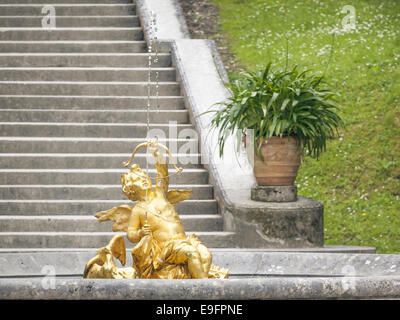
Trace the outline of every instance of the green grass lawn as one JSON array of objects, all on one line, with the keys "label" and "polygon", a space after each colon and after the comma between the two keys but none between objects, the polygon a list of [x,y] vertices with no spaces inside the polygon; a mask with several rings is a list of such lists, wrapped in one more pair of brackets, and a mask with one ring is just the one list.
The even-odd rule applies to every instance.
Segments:
[{"label": "green grass lawn", "polygon": [[[222,30],[229,39],[230,49],[244,69],[255,70],[272,61],[275,68],[285,68],[286,36],[289,44],[289,65],[299,64],[300,69],[304,67],[323,72],[327,67],[326,78],[334,91],[340,93],[337,103],[343,110],[342,117],[347,125],[341,130],[340,138],[329,142],[326,151],[318,161],[305,157],[296,181],[300,194],[320,201],[325,207],[325,245],[359,245],[376,247],[378,253],[400,253],[400,0],[360,0],[356,1],[324,0],[211,0],[220,10]],[[345,5],[355,6],[355,29],[343,30],[349,11],[341,12]],[[332,41],[332,33],[335,33],[333,54],[329,64]]]}]

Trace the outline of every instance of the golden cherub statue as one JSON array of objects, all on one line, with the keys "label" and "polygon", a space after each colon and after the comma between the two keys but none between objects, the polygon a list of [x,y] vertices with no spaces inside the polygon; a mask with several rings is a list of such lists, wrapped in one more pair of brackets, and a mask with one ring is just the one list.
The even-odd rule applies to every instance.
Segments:
[{"label": "golden cherub statue", "polygon": [[[179,216],[174,207],[175,203],[188,199],[192,192],[191,190],[168,190],[169,183],[168,164],[162,153],[162,148],[166,151],[172,161],[172,156],[167,147],[155,141],[151,140],[137,146],[133,152],[130,160],[123,166],[129,166],[138,150],[143,147],[147,147],[154,157],[157,171],[157,181],[153,192],[151,180],[143,170],[136,164],[132,165],[129,172],[121,176],[122,190],[129,200],[138,201],[133,208],[127,205],[116,207],[109,210],[96,213],[95,215],[100,221],[113,220],[113,231],[122,231],[126,232],[128,240],[137,244],[132,251],[133,264],[132,268],[119,268],[114,264],[113,257],[118,258],[124,266],[126,259],[124,239],[122,235],[115,236],[106,247],[101,248],[95,257],[85,265],[84,278],[131,278],[181,279],[200,278],[228,278],[228,270],[212,264],[212,255],[207,247],[193,234],[186,236]],[[183,168],[179,168],[172,162],[177,172],[181,172]]]}]

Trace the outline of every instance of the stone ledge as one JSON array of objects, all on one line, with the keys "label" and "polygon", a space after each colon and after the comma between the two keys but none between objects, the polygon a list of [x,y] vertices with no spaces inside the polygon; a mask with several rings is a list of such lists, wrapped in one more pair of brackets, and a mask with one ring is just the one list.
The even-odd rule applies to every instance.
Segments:
[{"label": "stone ledge", "polygon": [[197,279],[193,280],[159,280],[151,279],[147,280],[141,279],[126,280],[110,279],[55,279],[55,289],[44,289],[42,279],[21,279],[15,280],[7,279],[0,281],[0,299],[55,299],[76,300],[95,299],[102,300],[106,299],[153,300],[213,300],[217,299],[232,300],[267,299],[362,299],[383,298],[400,299],[400,276],[390,277],[349,278],[345,281],[340,278],[328,278],[318,277],[314,278],[300,277],[251,278],[218,280]]},{"label": "stone ledge", "polygon": [[[213,256],[213,263],[230,270],[231,277],[242,277],[249,274],[253,277],[274,276],[289,276],[298,275],[312,277],[321,276],[326,277],[343,276],[352,271],[354,276],[362,277],[369,276],[400,276],[400,255],[376,254],[373,250],[367,251],[368,248],[352,247],[333,247],[329,248],[321,248],[298,251],[284,249],[280,251],[264,249],[211,249]],[[97,254],[97,249],[83,249],[51,251],[44,249],[42,251],[0,252],[0,258],[3,262],[0,266],[0,278],[44,277],[43,266],[52,266],[55,276],[81,277],[86,263]],[[132,266],[132,258],[130,250],[127,250],[127,266]],[[121,267],[120,263],[116,260],[116,264]]]}]

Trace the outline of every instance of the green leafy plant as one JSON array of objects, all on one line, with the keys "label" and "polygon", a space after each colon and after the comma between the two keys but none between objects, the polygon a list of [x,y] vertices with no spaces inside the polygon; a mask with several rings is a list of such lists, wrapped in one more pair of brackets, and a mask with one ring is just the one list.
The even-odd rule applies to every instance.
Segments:
[{"label": "green leafy plant", "polygon": [[218,104],[223,106],[218,110],[212,110],[206,112],[216,112],[211,122],[211,127],[219,130],[218,139],[220,156],[222,154],[227,137],[238,130],[245,134],[248,129],[254,129],[254,141],[256,151],[259,155],[263,140],[274,136],[285,137],[294,137],[302,147],[302,151],[307,153],[310,157],[318,158],[321,153],[326,150],[326,144],[327,140],[337,135],[337,129],[344,124],[337,113],[340,109],[332,102],[336,93],[329,90],[323,78],[310,70],[299,72],[296,66],[288,71],[272,71],[270,62],[264,69],[256,72],[243,72],[235,79],[226,84],[231,94],[230,98]]}]

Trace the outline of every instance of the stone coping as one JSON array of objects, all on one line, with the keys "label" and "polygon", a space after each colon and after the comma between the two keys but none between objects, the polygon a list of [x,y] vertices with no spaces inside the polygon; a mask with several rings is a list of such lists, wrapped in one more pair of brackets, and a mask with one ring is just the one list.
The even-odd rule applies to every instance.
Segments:
[{"label": "stone coping", "polygon": [[385,298],[400,299],[400,276],[390,277],[384,276],[382,277],[354,278],[320,277],[313,278],[301,277],[277,277],[213,280],[204,279],[188,280],[152,280],[139,279],[127,280],[105,279],[55,279],[53,283],[39,279],[22,279],[14,280],[10,279],[0,280],[0,299],[44,299],[83,300],[87,299],[128,300],[222,300],[286,299],[378,299]]},{"label": "stone coping", "polygon": [[179,39],[190,38],[185,19],[181,11],[181,8],[177,0],[136,0],[137,11],[140,12],[141,25],[144,26],[145,37],[146,41],[148,37],[151,15],[151,11],[155,14],[157,31],[153,30],[157,39],[167,40],[170,39]]},{"label": "stone coping", "polygon": [[[123,280],[113,279],[82,279],[81,273],[85,264],[95,253],[96,249],[79,249],[75,251],[58,251],[47,249],[40,251],[31,248],[32,252],[1,252],[0,257],[0,299],[23,299],[36,300],[40,299],[87,300],[204,300],[305,299],[400,299],[400,255],[314,252],[281,252],[257,249],[213,249],[213,263],[231,269],[231,278],[214,280],[210,279],[170,280],[142,279]],[[130,264],[130,255],[128,254],[127,265]]]}]

